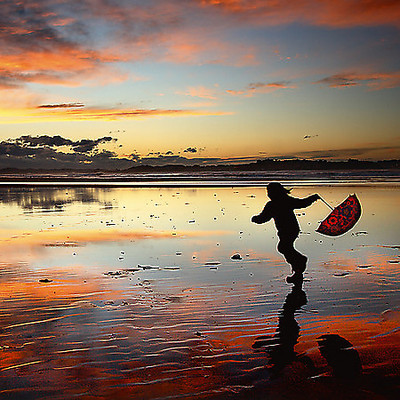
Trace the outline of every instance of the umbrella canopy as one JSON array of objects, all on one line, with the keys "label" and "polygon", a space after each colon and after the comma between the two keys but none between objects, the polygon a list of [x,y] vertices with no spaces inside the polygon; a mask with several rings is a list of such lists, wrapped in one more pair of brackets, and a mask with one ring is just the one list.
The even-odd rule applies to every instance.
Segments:
[{"label": "umbrella canopy", "polygon": [[353,195],[351,195],[332,211],[320,225],[316,231],[325,235],[332,236],[336,236],[341,235],[345,233],[353,227],[359,219],[361,215],[361,206],[357,197],[354,193]]}]

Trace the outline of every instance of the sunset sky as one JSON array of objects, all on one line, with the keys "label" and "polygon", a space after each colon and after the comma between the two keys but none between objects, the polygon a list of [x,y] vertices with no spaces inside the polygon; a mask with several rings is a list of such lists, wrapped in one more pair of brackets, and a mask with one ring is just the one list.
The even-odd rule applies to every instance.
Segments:
[{"label": "sunset sky", "polygon": [[15,166],[70,166],[74,164],[104,166],[128,166],[134,163],[248,161],[260,158],[389,159],[400,158],[400,2],[396,0],[140,0],[0,0],[0,167]]}]

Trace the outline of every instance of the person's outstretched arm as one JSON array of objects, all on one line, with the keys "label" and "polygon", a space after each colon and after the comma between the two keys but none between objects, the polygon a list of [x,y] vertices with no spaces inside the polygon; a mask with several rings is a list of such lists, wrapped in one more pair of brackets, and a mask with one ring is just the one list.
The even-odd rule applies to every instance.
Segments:
[{"label": "person's outstretched arm", "polygon": [[251,221],[258,224],[261,224],[269,221],[272,217],[270,204],[268,203],[267,203],[261,213],[252,217]]},{"label": "person's outstretched arm", "polygon": [[318,194],[314,194],[312,195],[301,199],[297,198],[293,198],[293,208],[297,209],[300,208],[304,208],[309,206],[314,202],[321,198],[320,197]]}]

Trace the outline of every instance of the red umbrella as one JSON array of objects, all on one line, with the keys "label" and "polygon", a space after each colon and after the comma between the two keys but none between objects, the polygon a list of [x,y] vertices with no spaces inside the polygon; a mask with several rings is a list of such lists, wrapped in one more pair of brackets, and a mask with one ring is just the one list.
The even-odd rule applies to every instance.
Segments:
[{"label": "red umbrella", "polygon": [[357,197],[354,193],[353,195],[351,195],[338,206],[334,209],[327,203],[322,199],[333,211],[322,221],[320,225],[316,231],[325,235],[332,236],[336,236],[341,235],[345,233],[353,227],[359,219],[361,215],[361,206]]}]

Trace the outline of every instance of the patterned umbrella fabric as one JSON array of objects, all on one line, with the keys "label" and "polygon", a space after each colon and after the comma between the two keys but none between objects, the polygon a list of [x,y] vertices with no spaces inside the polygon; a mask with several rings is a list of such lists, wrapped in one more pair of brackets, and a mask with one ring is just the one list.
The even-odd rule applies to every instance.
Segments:
[{"label": "patterned umbrella fabric", "polygon": [[351,195],[332,211],[320,225],[316,231],[322,234],[330,236],[338,236],[343,234],[350,230],[356,223],[359,219],[361,215],[361,205],[356,195]]}]

